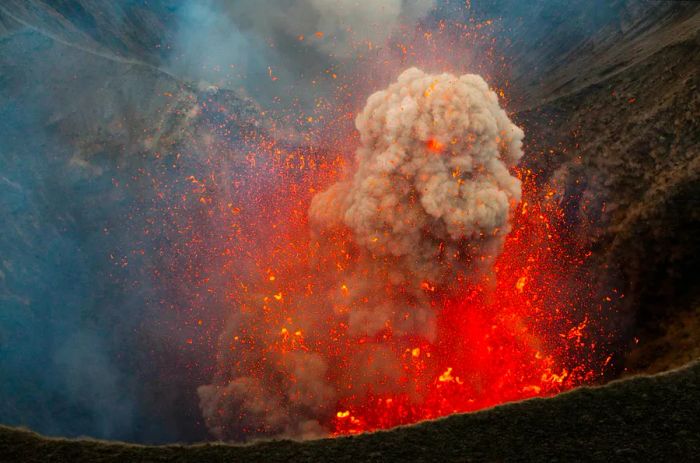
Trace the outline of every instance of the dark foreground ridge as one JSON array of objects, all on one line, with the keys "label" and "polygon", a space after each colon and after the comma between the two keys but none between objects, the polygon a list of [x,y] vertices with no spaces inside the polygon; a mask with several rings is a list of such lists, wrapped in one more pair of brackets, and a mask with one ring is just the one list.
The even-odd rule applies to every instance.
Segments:
[{"label": "dark foreground ridge", "polygon": [[601,387],[584,387],[547,399],[535,399],[503,405],[476,413],[455,415],[438,420],[386,431],[349,437],[301,442],[285,441],[269,441],[246,445],[206,444],[192,445],[144,446],[92,440],[74,440],[46,438],[27,430],[0,426],[0,460],[23,462],[185,462],[254,461],[277,462],[302,461],[346,461],[350,462],[381,461],[579,461],[641,461],[691,461],[700,450],[700,362],[696,361],[680,369],[653,376],[641,376],[613,382]]}]

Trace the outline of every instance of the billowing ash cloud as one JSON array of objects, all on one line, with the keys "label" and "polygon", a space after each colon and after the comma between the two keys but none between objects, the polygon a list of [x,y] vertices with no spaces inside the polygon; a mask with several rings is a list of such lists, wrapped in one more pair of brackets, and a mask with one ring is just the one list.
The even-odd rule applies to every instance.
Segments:
[{"label": "billowing ash cloud", "polygon": [[520,181],[507,170],[520,160],[523,131],[511,122],[484,80],[476,75],[453,76],[449,74],[428,75],[413,67],[406,71],[388,89],[372,95],[356,121],[362,144],[357,153],[358,168],[352,180],[337,184],[314,199],[310,214],[317,227],[324,228],[326,224],[341,223],[351,228],[355,241],[374,257],[386,257],[395,261],[403,276],[442,282],[445,276],[455,276],[455,272],[492,257],[499,249],[504,236],[509,232],[508,215],[512,202],[520,199]]},{"label": "billowing ash cloud", "polygon": [[[209,429],[220,439],[235,439],[245,435],[283,435],[299,437],[323,435],[338,403],[359,400],[366,394],[413,387],[396,383],[401,373],[401,354],[418,339],[433,340],[435,317],[430,298],[453,291],[451,285],[489,267],[509,230],[509,214],[521,194],[520,181],[509,172],[522,156],[523,131],[512,123],[485,81],[477,75],[430,75],[412,67],[400,75],[397,82],[371,96],[355,122],[361,138],[354,175],[313,198],[309,213],[313,237],[310,253],[318,260],[311,265],[314,283],[322,289],[285,300],[284,309],[264,302],[265,284],[251,298],[251,306],[238,310],[220,339],[219,368],[212,384],[199,388],[202,410]],[[325,339],[334,326],[344,327],[347,336],[335,344]],[[326,257],[339,254],[345,255],[341,274]],[[272,320],[288,324],[281,333]],[[413,396],[417,391],[400,390]]]}]

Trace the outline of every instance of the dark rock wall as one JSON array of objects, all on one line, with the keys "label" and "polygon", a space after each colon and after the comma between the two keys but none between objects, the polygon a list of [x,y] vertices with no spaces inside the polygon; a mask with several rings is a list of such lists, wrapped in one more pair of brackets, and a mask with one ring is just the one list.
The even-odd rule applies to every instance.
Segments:
[{"label": "dark rock wall", "polygon": [[529,162],[560,186],[563,201],[573,200],[577,205],[571,218],[578,240],[589,243],[595,254],[594,264],[601,269],[600,277],[619,288],[625,296],[621,304],[620,329],[629,341],[635,336],[645,342],[659,335],[659,322],[694,307],[698,300],[698,257],[700,253],[700,213],[698,207],[700,195],[700,129],[697,116],[700,106],[697,89],[700,83],[699,36],[694,35],[681,42],[667,46],[609,79],[520,115],[537,141],[531,147],[538,155],[529,157]]}]

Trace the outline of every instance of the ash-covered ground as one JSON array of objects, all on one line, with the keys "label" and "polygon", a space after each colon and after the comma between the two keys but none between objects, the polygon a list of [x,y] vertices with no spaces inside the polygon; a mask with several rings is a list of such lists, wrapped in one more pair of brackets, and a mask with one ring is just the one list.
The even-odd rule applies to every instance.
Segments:
[{"label": "ash-covered ground", "polygon": [[[312,122],[317,95],[331,95],[336,72],[341,80],[355,67],[340,39],[333,54],[325,43],[338,11],[309,1],[310,15],[293,15],[292,2],[282,2],[269,22],[257,2],[156,2],[81,0],[57,2],[5,1],[0,7],[0,395],[0,422],[58,436],[88,436],[144,443],[191,442],[209,439],[196,398],[196,388],[211,380],[216,339],[226,318],[225,274],[211,269],[225,268],[230,226],[211,215],[210,197],[234,198],[219,205],[244,204],[243,210],[265,210],[266,194],[275,180],[250,164],[250,156],[262,143],[275,143],[291,152],[303,149],[321,162],[339,141],[321,139],[330,124]],[[699,162],[698,92],[700,6],[694,2],[475,1],[442,3],[435,11],[424,1],[404,11],[382,10],[387,28],[419,25],[422,31],[438,30],[442,19],[480,25],[478,38],[453,55],[463,70],[484,74],[491,85],[508,89],[507,110],[526,133],[523,163],[554,184],[574,236],[589,246],[594,256],[588,263],[600,281],[626,295],[606,321],[617,336],[612,377],[641,372],[657,372],[686,363],[700,355],[700,301],[697,289]],[[383,87],[396,76],[376,68],[364,81],[347,81],[359,94]],[[387,51],[386,62],[410,64],[400,48]],[[226,174],[235,188],[202,178],[212,171]],[[263,236],[248,240],[251,248],[265,252]],[[480,56],[485,43],[491,43],[488,60]],[[325,38],[313,35],[321,27],[329,28]],[[387,39],[375,31],[364,31],[376,40]]]}]

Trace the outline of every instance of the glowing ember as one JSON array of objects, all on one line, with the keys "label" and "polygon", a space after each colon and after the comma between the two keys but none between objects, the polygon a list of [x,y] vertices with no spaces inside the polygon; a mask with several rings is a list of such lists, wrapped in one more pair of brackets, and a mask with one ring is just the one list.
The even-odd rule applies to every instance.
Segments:
[{"label": "glowing ember", "polygon": [[436,153],[440,153],[445,149],[445,145],[437,140],[432,138],[426,142],[426,146],[429,151]]}]

